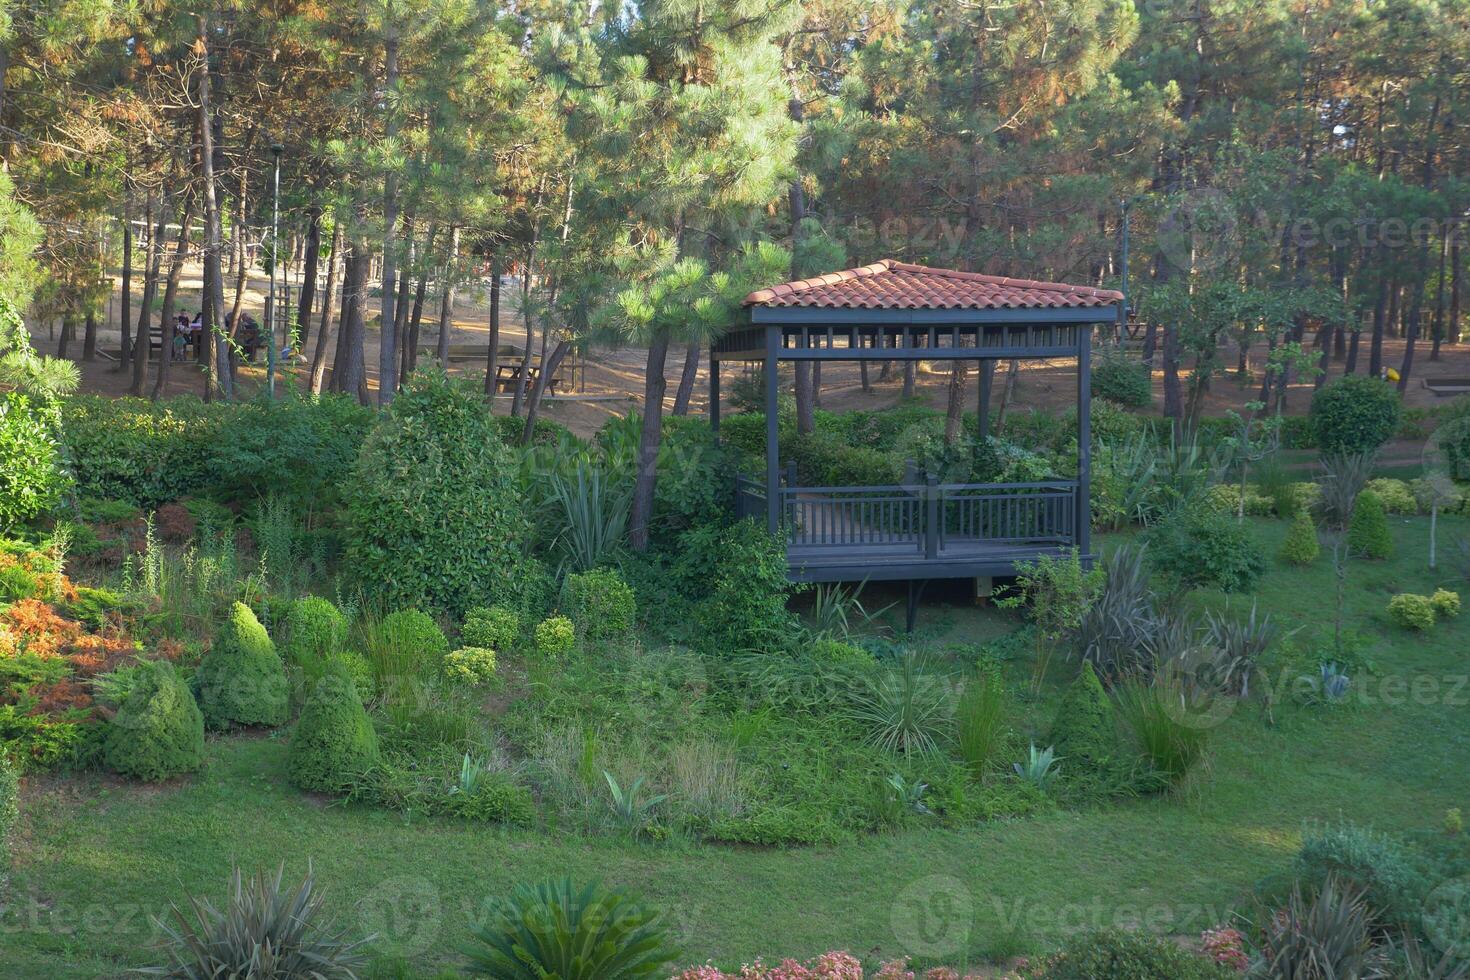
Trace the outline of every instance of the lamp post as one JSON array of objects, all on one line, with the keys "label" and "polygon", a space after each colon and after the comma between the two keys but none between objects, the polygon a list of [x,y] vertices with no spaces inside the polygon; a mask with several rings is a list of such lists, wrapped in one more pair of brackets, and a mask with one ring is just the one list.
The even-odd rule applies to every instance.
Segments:
[{"label": "lamp post", "polygon": [[279,306],[276,290],[277,270],[280,264],[279,241],[279,211],[280,167],[283,145],[275,141],[270,148],[274,159],[273,178],[273,206],[272,239],[269,298],[267,357],[268,379],[267,387],[269,397],[273,398],[275,393],[276,341]]}]

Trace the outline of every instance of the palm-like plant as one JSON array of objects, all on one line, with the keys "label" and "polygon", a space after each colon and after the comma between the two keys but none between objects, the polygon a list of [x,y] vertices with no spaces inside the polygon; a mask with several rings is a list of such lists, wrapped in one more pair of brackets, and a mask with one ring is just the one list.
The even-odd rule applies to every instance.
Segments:
[{"label": "palm-like plant", "polygon": [[521,884],[508,897],[492,901],[472,931],[473,942],[465,948],[468,975],[510,980],[651,980],[667,976],[676,956],[657,915],[623,894],[607,890],[595,882],[576,890],[568,877],[535,885]]},{"label": "palm-like plant", "polygon": [[190,915],[176,905],[171,906],[176,927],[155,918],[155,924],[163,936],[161,947],[167,957],[167,965],[144,969],[144,974],[189,980],[224,977],[258,978],[263,979],[310,977],[325,980],[354,980],[367,961],[361,950],[373,937],[351,942],[322,920],[323,894],[316,890],[314,876],[310,869],[301,883],[289,889],[283,884],[284,866],[269,877],[262,870],[246,881],[238,867],[234,869],[227,905],[220,910],[206,899],[193,896],[189,901]]},{"label": "palm-like plant", "polygon": [[591,462],[579,462],[570,478],[555,474],[551,479],[552,495],[562,513],[562,528],[556,539],[556,545],[570,571],[581,572],[598,566],[608,554],[623,543],[627,526],[629,485],[606,477],[601,468]]},{"label": "palm-like plant", "polygon": [[870,677],[866,689],[854,694],[853,719],[868,729],[867,741],[889,751],[910,755],[936,752],[941,741],[947,739],[953,718],[953,704],[949,685],[944,677],[927,671],[917,657],[911,655],[903,657],[898,668],[884,670]]}]

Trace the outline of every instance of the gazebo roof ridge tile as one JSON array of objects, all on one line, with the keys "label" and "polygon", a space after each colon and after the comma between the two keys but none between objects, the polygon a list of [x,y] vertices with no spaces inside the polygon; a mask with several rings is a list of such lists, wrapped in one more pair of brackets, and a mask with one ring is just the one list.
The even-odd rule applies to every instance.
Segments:
[{"label": "gazebo roof ridge tile", "polygon": [[999,276],[937,268],[885,259],[871,264],[780,284],[751,292],[743,301],[746,306],[811,307],[838,309],[985,309],[1095,307],[1110,305],[1123,299],[1120,292],[1094,287]]}]

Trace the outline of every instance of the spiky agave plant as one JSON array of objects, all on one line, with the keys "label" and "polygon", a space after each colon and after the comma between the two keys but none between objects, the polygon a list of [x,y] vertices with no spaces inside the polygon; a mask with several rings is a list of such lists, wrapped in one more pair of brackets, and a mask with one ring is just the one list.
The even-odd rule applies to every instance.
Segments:
[{"label": "spiky agave plant", "polygon": [[189,980],[223,977],[274,978],[310,977],[325,980],[355,980],[367,961],[361,950],[374,936],[351,942],[321,916],[325,898],[316,888],[312,869],[294,888],[284,885],[284,864],[270,877],[262,869],[246,881],[240,868],[234,868],[228,901],[222,910],[200,896],[189,898],[189,914],[177,905],[171,906],[175,926],[157,918],[153,919],[163,938],[160,947],[167,957],[167,965],[141,970],[144,974]]},{"label": "spiky agave plant", "polygon": [[593,882],[577,890],[568,877],[535,885],[519,884],[509,896],[489,902],[480,920],[472,929],[472,942],[465,947],[468,975],[508,980],[543,980],[551,976],[564,980],[652,980],[668,976],[677,955],[657,915],[628,897]]}]

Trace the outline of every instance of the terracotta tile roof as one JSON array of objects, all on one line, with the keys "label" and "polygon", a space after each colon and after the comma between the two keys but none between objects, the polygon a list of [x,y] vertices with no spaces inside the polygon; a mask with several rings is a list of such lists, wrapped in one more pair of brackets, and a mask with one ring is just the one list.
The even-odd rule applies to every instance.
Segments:
[{"label": "terracotta tile roof", "polygon": [[869,265],[754,291],[745,297],[744,306],[885,309],[965,309],[1089,307],[1109,306],[1123,298],[1117,291],[932,268],[885,259]]}]

